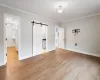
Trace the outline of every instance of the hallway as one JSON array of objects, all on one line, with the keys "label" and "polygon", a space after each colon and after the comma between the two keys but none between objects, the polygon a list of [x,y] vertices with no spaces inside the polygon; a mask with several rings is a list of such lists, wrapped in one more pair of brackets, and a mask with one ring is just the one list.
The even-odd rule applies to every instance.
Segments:
[{"label": "hallway", "polygon": [[15,47],[8,47],[7,50],[7,65],[10,65],[14,63],[18,62],[19,58],[18,60],[18,53]]}]

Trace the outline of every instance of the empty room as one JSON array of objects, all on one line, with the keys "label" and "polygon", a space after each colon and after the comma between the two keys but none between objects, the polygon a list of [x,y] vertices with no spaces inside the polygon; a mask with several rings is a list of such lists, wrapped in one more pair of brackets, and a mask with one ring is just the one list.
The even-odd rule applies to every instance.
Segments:
[{"label": "empty room", "polygon": [[0,0],[0,80],[100,80],[100,1],[98,0]]}]

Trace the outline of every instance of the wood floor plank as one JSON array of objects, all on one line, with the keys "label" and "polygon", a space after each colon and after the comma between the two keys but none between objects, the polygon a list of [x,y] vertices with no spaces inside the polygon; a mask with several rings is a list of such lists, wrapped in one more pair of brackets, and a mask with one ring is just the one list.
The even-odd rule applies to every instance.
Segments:
[{"label": "wood floor plank", "polygon": [[13,66],[5,66],[1,68],[0,69],[0,80],[100,80],[100,59],[99,57],[95,57],[82,54],[74,52],[61,49],[57,49],[54,51],[52,51],[45,54],[41,54],[41,55],[29,58],[21,61],[17,63],[13,64]]}]

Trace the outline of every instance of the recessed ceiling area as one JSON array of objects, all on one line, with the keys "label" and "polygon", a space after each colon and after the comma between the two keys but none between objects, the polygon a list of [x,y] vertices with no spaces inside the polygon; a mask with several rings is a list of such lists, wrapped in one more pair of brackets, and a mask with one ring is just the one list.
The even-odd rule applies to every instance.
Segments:
[{"label": "recessed ceiling area", "polygon": [[[100,0],[0,0],[0,4],[2,4],[15,8],[25,11],[35,14],[48,18],[54,20],[58,22],[64,22],[75,19],[91,15],[100,13]],[[64,10],[62,14],[57,13],[56,8],[55,10],[55,5],[59,2],[61,1],[69,3],[68,4]]]}]

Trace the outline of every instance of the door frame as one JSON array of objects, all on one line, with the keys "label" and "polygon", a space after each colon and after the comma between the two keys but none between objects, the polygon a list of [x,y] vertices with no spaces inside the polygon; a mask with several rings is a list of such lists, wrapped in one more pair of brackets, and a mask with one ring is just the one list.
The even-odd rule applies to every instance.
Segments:
[{"label": "door frame", "polygon": [[4,30],[4,64],[7,64],[7,45],[6,48],[6,54],[5,51],[5,44],[6,34],[6,30],[5,21],[5,17],[6,15],[10,16],[14,17],[12,16],[17,17],[18,21],[19,21],[18,32],[18,59],[20,55],[20,45],[21,41],[20,37],[21,29],[20,31],[21,27],[20,29],[21,26],[20,21],[20,17],[15,15],[4,13],[3,14],[3,18]]},{"label": "door frame", "polygon": [[[62,27],[56,27],[55,30],[55,48],[61,48],[59,44],[59,37],[60,39],[59,34],[60,36],[59,30],[61,29],[65,29]],[[65,30],[64,32],[64,44],[65,42]],[[66,48],[65,47],[65,43],[64,46],[62,49]]]},{"label": "door frame", "polygon": [[[35,27],[35,24],[34,25],[32,25],[32,56],[37,56],[37,55],[34,55],[34,49],[33,49],[34,41],[33,40],[34,40],[34,27]],[[48,51],[48,26],[45,26],[46,27],[46,52]],[[40,25],[40,27],[43,27]],[[42,39],[41,39],[41,42],[42,42]],[[42,52],[41,52],[42,53]],[[39,54],[38,54],[39,55]]]}]

